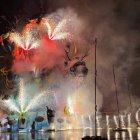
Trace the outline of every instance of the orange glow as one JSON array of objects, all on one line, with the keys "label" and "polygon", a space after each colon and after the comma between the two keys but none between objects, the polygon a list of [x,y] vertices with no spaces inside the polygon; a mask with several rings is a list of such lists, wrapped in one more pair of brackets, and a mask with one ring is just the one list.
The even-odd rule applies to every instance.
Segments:
[{"label": "orange glow", "polygon": [[74,53],[76,56],[77,52],[77,48],[74,42]]}]

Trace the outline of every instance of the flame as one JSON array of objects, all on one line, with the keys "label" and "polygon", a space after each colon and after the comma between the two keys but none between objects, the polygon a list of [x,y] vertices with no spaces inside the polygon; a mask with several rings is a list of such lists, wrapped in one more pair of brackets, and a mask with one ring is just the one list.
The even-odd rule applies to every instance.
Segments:
[{"label": "flame", "polygon": [[74,42],[74,53],[76,56],[77,52],[77,48]]}]

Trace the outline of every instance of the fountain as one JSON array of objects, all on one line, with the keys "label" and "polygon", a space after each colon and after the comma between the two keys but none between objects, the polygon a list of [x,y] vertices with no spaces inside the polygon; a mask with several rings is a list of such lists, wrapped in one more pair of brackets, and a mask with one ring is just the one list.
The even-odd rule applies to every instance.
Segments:
[{"label": "fountain", "polygon": [[128,116],[127,120],[128,118],[128,128],[131,128],[131,113],[129,113]]},{"label": "fountain", "polygon": [[121,125],[121,126],[123,129],[127,127],[125,127],[124,115],[120,115]]},{"label": "fountain", "polygon": [[138,127],[140,127],[140,123],[139,114],[140,109],[138,109],[135,116],[137,123]]},{"label": "fountain", "polygon": [[28,97],[30,96],[24,93],[26,92],[25,89],[24,84],[25,84],[23,80],[20,80],[19,89],[19,94],[16,98],[13,96],[12,96],[7,100],[1,100],[1,103],[4,104],[4,107],[9,109],[9,110],[13,112],[13,115],[16,114],[18,119],[18,124],[19,132],[22,128],[22,130],[25,129],[25,131],[30,131],[30,119],[32,118],[28,117],[31,115],[29,115],[31,110],[36,110],[36,109],[38,105],[42,105],[43,104],[42,101],[43,97],[45,97],[47,92],[45,91],[41,93],[34,97]]}]

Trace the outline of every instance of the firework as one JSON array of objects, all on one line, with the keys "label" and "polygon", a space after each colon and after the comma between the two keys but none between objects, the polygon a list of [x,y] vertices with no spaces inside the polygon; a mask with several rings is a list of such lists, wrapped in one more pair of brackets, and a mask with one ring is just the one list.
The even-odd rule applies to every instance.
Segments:
[{"label": "firework", "polygon": [[11,33],[10,36],[10,41],[15,43],[17,47],[19,47],[23,49],[24,50],[29,50],[34,49],[39,47],[39,41],[37,40],[33,37],[31,32],[27,31],[26,34],[21,35],[20,33],[14,32],[16,33]]},{"label": "firework", "polygon": [[18,107],[13,99],[9,99],[2,102],[12,111],[15,112],[20,113],[20,111],[19,107]]},{"label": "firework", "polygon": [[67,23],[67,21],[68,20],[64,19],[57,24],[59,25],[56,25],[56,26],[53,30],[51,24],[48,22],[46,22],[47,30],[48,35],[49,39],[54,40],[59,40],[68,39],[70,37],[70,33],[65,31]]},{"label": "firework", "polygon": [[22,49],[27,51],[28,50],[34,49],[39,47],[39,39],[37,35],[34,35],[35,33],[38,34],[39,30],[38,32],[38,28],[40,28],[44,25],[43,24],[42,22],[41,25],[38,25],[35,20],[31,20],[29,24],[28,24],[24,27],[22,32],[21,34],[17,32],[10,33],[10,41],[15,43],[17,47],[23,48]]},{"label": "firework", "polygon": [[25,86],[25,84],[23,80],[20,80],[19,89],[19,94],[17,98],[11,97],[7,100],[6,100],[0,102],[4,103],[5,107],[6,107],[10,110],[14,112],[19,113],[19,114],[28,112],[29,110],[38,108],[37,106],[39,105],[40,107],[44,106],[44,105],[46,102],[46,100],[44,102],[44,97],[46,98],[46,91],[44,91],[38,95],[32,98],[28,98],[28,95],[24,93],[26,93],[25,88],[24,84]]}]

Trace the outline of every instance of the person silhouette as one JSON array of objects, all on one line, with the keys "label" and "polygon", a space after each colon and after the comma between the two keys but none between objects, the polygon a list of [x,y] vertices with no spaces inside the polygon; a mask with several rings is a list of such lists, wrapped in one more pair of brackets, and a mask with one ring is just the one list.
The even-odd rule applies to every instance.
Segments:
[{"label": "person silhouette", "polygon": [[53,123],[55,115],[55,111],[51,109],[47,106],[46,105],[47,111],[47,116],[49,125],[51,123]]}]

